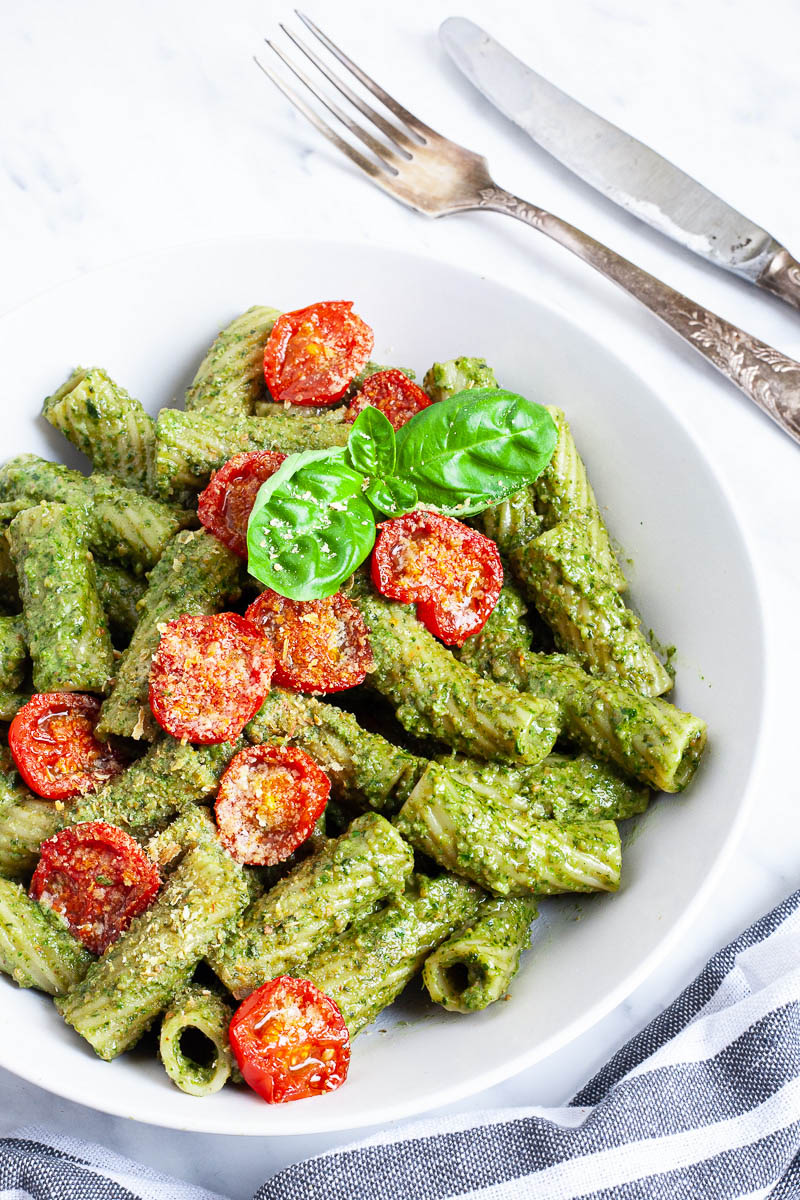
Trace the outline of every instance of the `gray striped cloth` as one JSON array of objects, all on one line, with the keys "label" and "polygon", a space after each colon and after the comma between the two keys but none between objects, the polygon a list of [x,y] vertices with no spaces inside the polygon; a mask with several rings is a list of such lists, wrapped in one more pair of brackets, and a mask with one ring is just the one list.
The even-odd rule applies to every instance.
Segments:
[{"label": "gray striped cloth", "polygon": [[[437,1118],[400,1127],[285,1169],[258,1189],[256,1200],[621,1200],[800,1200],[800,891],[714,956],[694,982],[653,1022],[622,1048],[564,1109],[531,1108]],[[0,1141],[0,1200],[224,1200],[216,1195],[162,1177],[99,1148],[30,1130]]]}]

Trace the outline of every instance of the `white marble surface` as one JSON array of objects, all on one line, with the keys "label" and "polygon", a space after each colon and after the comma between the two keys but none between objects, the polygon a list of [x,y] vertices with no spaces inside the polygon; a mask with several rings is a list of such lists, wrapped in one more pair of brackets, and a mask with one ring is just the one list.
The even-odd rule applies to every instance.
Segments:
[{"label": "white marble surface", "polygon": [[[534,233],[486,214],[431,222],[402,209],[365,184],[284,102],[249,61],[292,10],[274,0],[149,0],[112,6],[102,0],[33,0],[1,7],[0,208],[3,214],[0,311],[91,267],[147,250],[228,233],[296,232],[405,247],[457,262],[548,298],[627,357],[694,428],[734,498],[761,576],[769,641],[769,702],[753,814],[740,846],[690,937],[629,1000],[582,1038],[537,1067],[457,1107],[561,1102],[690,979],[711,951],[800,883],[797,680],[800,669],[800,456],[796,447],[622,294]],[[456,12],[482,22],[546,76],[684,166],[800,253],[800,136],[796,58],[800,17],[795,0],[768,0],[755,11],[748,0],[679,0],[644,6],[637,0],[495,0],[489,9],[473,0],[411,0],[376,6],[373,0],[319,1],[311,13],[361,62],[432,125],[488,155],[497,180],[579,225],[707,305],[800,359],[800,317],[661,239],[577,182],[479,99],[440,51],[435,33],[441,19]],[[96,1141],[241,1200],[280,1166],[344,1140],[347,1135],[273,1140],[196,1137],[111,1118],[57,1099],[0,1071],[0,1134],[32,1120]]]}]

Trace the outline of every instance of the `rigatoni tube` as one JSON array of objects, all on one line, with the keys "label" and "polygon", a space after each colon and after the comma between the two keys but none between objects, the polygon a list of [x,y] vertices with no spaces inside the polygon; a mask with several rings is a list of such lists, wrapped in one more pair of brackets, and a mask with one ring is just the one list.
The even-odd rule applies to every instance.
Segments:
[{"label": "rigatoni tube", "polygon": [[582,753],[574,757],[562,754],[552,754],[535,766],[511,766],[462,758],[441,758],[441,764],[451,777],[468,787],[475,795],[515,805],[540,818],[553,818],[561,822],[604,819],[622,820],[645,811],[650,795],[646,788],[634,784],[613,767]]},{"label": "rigatoni tube", "polygon": [[90,967],[92,957],[51,912],[29,898],[20,884],[0,877],[0,971],[10,976],[22,988],[35,988],[55,996],[76,986]]},{"label": "rigatoni tube", "polygon": [[61,1015],[91,1046],[100,1057],[109,1061],[133,1046],[174,997],[188,983],[195,968],[247,903],[247,889],[242,868],[217,844],[206,843],[191,847],[171,875],[155,903],[132,923],[128,931],[94,963],[81,983],[56,1002]]},{"label": "rigatoni tube", "polygon": [[4,763],[0,769],[0,876],[11,879],[28,879],[37,864],[40,844],[60,829],[65,822],[65,805],[35,797],[20,780],[17,774]]},{"label": "rigatoni tube", "polygon": [[125,564],[137,573],[148,571],[157,563],[169,539],[179,530],[196,519],[195,514],[164,504],[120,483],[108,475],[97,473],[87,477],[60,464],[52,463],[29,453],[13,458],[0,469],[0,495],[8,499],[27,497],[31,502],[48,501],[85,509],[86,536],[91,550],[101,558]]},{"label": "rigatoni tube", "polygon": [[266,391],[264,375],[264,349],[275,322],[280,314],[276,309],[260,306],[253,306],[237,317],[219,333],[203,359],[185,396],[185,409],[234,415],[252,415],[255,403],[264,398]]},{"label": "rigatoni tube", "polygon": [[342,836],[327,843],[319,852],[301,863],[246,911],[241,921],[224,944],[208,958],[211,966],[234,997],[242,999],[268,979],[296,970],[317,948],[345,930],[351,922],[363,919],[379,901],[402,891],[414,865],[411,849],[389,823],[377,814],[369,813],[356,818]]},{"label": "rigatoni tube", "polygon": [[37,692],[74,691],[106,692],[114,669],[114,657],[105,615],[98,594],[94,563],[86,541],[86,521],[84,511],[56,503],[43,503],[22,511],[12,521],[9,533],[22,598],[25,633],[33,662],[33,683]]},{"label": "rigatoni tube", "polygon": [[96,560],[95,565],[98,591],[112,635],[126,645],[138,623],[140,612],[138,606],[146,588],[146,583],[144,579],[131,573],[119,565]]},{"label": "rigatoni tube", "polygon": [[293,973],[314,983],[337,1003],[352,1038],[374,1020],[382,1010],[391,1004],[421,967],[427,955],[456,928],[476,915],[484,898],[484,894],[467,880],[446,874],[435,878],[415,876],[407,891],[324,947]]},{"label": "rigatoni tube", "polygon": [[465,1013],[482,1010],[507,995],[511,981],[518,970],[521,954],[529,942],[531,921],[538,915],[534,897],[526,897],[492,898],[484,903],[475,917],[446,940],[426,959],[423,969],[423,982],[432,1000],[450,1011]]},{"label": "rigatoni tube", "polygon": [[310,754],[329,777],[333,796],[391,814],[397,810],[410,793],[425,766],[425,760],[362,728],[353,715],[314,697],[274,687],[259,712],[246,728],[246,736],[253,742],[288,742]]},{"label": "rigatoni tube", "polygon": [[78,822],[99,820],[111,823],[140,837],[147,836],[186,807],[200,802],[211,796],[237,747],[229,743],[195,748],[165,735],[150,746],[144,756],[134,762],[97,792],[78,797],[71,811],[71,820]]},{"label": "rigatoni tube", "polygon": [[614,588],[620,591],[626,589],[626,581],[615,554],[594,493],[564,413],[556,407],[547,406],[559,432],[554,452],[548,464],[531,486],[545,528],[549,529],[566,520],[577,517],[582,520],[592,553],[603,573]]},{"label": "rigatoni tube", "polygon": [[159,731],[148,704],[149,677],[152,658],[160,639],[159,626],[185,613],[206,614],[218,611],[237,595],[240,562],[223,544],[203,530],[178,533],[150,575],[147,588],[140,603],[140,620],[119,664],[113,690],[103,706],[97,730],[100,737],[114,735],[152,740]]},{"label": "rigatoni tube", "polygon": [[459,751],[477,757],[532,763],[542,760],[552,748],[558,732],[558,713],[553,704],[516,693],[478,674],[458,661],[416,618],[412,608],[380,597],[365,581],[359,580],[351,594],[366,620],[374,657],[374,668],[366,681],[393,702],[399,722],[412,734],[431,737]]},{"label": "rigatoni tube", "polygon": [[620,884],[621,846],[617,825],[612,821],[588,821],[567,824],[534,817],[525,809],[477,795],[437,764],[431,763],[395,820],[399,832],[417,849],[448,870],[466,876],[499,896],[572,892],[615,891]]},{"label": "rigatoni tube", "polygon": [[230,1006],[218,995],[196,984],[190,986],[174,998],[162,1019],[159,1041],[159,1055],[166,1072],[175,1085],[189,1095],[202,1096],[213,1094],[221,1089],[230,1076],[233,1066],[233,1056],[228,1039],[228,1028],[233,1012]]},{"label": "rigatoni tube", "polygon": [[309,449],[319,449],[345,445],[351,427],[344,423],[339,410],[319,416],[289,413],[276,404],[275,410],[262,417],[234,416],[201,410],[191,412],[163,409],[157,418],[154,463],[154,483],[159,495],[167,499],[188,500],[207,484],[212,472],[237,453],[256,450],[272,450],[289,454]]},{"label": "rigatoni tube", "polygon": [[616,679],[589,676],[574,660],[566,656],[538,654],[529,650],[531,634],[521,617],[526,605],[515,588],[504,585],[498,603],[481,632],[468,640],[459,656],[476,670],[488,671],[499,681],[550,700],[559,707],[566,735],[587,749],[592,755],[608,760],[645,785],[671,793],[681,791],[691,781],[705,748],[707,732],[704,721],[660,698],[647,698]]},{"label": "rigatoni tube", "polygon": [[44,401],[42,415],[88,457],[97,471],[104,472],[125,484],[139,490],[147,491],[154,439],[154,421],[139,402],[113,381],[104,369],[98,368],[77,368],[55,393]]},{"label": "rigatoni tube", "polygon": [[552,629],[560,649],[570,652],[591,674],[614,676],[648,697],[659,695],[672,687],[672,678],[657,657],[642,631],[640,621],[605,576],[588,539],[585,523],[578,519],[571,519],[556,526],[511,553],[511,563],[540,614]]}]

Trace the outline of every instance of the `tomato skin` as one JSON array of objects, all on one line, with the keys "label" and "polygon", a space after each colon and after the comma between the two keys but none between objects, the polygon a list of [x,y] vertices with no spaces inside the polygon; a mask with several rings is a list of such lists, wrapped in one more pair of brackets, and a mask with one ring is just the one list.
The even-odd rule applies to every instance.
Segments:
[{"label": "tomato skin", "polygon": [[128,929],[133,919],[152,903],[161,884],[158,869],[132,837],[117,827],[100,821],[71,825],[43,842],[40,851],[41,856],[31,881],[30,897],[50,907],[64,919],[71,931],[92,953],[101,954]]},{"label": "tomato skin", "polygon": [[96,739],[93,732],[99,718],[101,703],[96,697],[82,693],[37,693],[17,712],[9,727],[8,739],[12,757],[25,783],[38,795],[47,799],[62,800],[97,790],[124,768],[124,760],[115,748]]},{"label": "tomato skin", "polygon": [[346,422],[353,422],[364,408],[370,406],[377,408],[386,415],[396,432],[418,412],[431,405],[432,401],[425,391],[399,370],[393,368],[376,373],[365,380],[360,390],[348,407],[344,418]]},{"label": "tomato skin", "polygon": [[325,694],[343,690],[359,685],[373,667],[373,661],[367,627],[358,609],[344,594],[338,593],[324,600],[296,601],[283,597],[270,589],[266,589],[247,609],[246,616],[271,643],[275,651],[275,685],[306,693]]},{"label": "tomato skin", "polygon": [[307,839],[325,808],[330,794],[330,781],[314,760],[302,750],[287,746],[261,744],[244,749],[236,754],[221,778],[215,805],[215,812],[220,839],[236,861],[249,865],[274,865],[284,860]]},{"label": "tomato skin", "polygon": [[371,574],[374,585],[381,594],[404,603],[416,602],[418,617],[434,635],[448,645],[460,646],[483,627],[498,600],[503,580],[503,570],[498,548],[492,540],[451,517],[424,510],[419,510],[381,523],[371,561]]},{"label": "tomato skin", "polygon": [[240,1004],[229,1025],[229,1041],[243,1077],[250,1087],[269,1103],[281,1103],[318,1096],[337,1089],[346,1079],[350,1061],[350,1041],[348,1031],[339,1009],[334,1001],[309,981],[286,976],[281,976],[265,983]]},{"label": "tomato skin", "polygon": [[237,454],[211,475],[211,480],[198,499],[198,516],[201,523],[208,531],[242,559],[247,559],[247,527],[250,513],[261,485],[279,469],[286,456],[278,452],[256,451]]},{"label": "tomato skin", "polygon": [[368,361],[374,340],[371,328],[352,311],[352,301],[330,301],[316,303],[302,309],[282,314],[275,323],[265,346],[264,361],[265,379],[273,400],[282,403],[319,406],[331,405],[341,399],[353,379]]},{"label": "tomato skin", "polygon": [[243,617],[228,612],[207,616],[184,615],[166,624],[151,664],[149,695],[151,709],[160,726],[173,737],[200,744],[214,744],[235,740],[260,707],[270,687],[274,664],[272,648],[257,629]]}]

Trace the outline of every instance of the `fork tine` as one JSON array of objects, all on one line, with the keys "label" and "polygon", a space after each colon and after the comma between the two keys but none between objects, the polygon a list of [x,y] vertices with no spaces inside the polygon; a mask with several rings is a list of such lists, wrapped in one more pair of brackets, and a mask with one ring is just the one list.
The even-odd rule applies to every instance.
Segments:
[{"label": "fork tine", "polygon": [[368,159],[341,137],[299,96],[297,92],[266,66],[256,56],[255,63],[270,80],[284,95],[314,126],[324,136],[377,183],[381,183],[386,174],[377,165]]},{"label": "fork tine", "polygon": [[413,151],[419,143],[411,138],[394,124],[386,119],[354,92],[343,80],[336,76],[320,57],[287,26],[282,24],[281,29],[318,69],[328,81],[389,139],[402,150]]},{"label": "fork tine", "polygon": [[356,79],[399,119],[425,143],[429,137],[437,138],[436,132],[417,118],[392,97],[364,72],[313,23],[310,18],[298,10],[295,10],[298,17],[311,33],[315,35],[335,58],[354,75]]},{"label": "fork tine", "polygon": [[397,169],[394,164],[400,161],[395,151],[386,146],[351,118],[334,102],[324,95],[304,72],[276,45],[265,38],[266,43],[285,65],[333,115],[356,137],[364,143],[386,166],[391,172],[396,173]]}]

